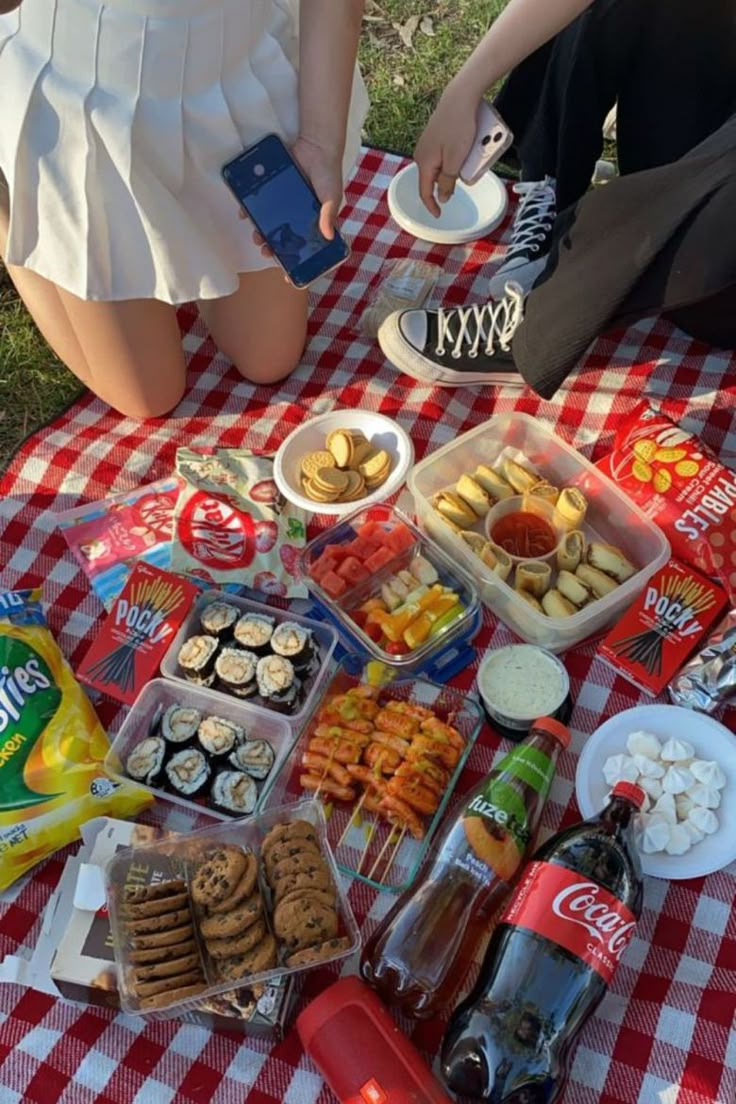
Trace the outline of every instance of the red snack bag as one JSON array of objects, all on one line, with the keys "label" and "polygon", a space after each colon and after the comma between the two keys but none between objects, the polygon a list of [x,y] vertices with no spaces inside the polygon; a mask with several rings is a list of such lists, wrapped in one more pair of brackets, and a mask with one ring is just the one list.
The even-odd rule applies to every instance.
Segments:
[{"label": "red snack bag", "polygon": [[623,490],[666,533],[674,555],[708,575],[718,577],[732,598],[736,602],[736,564],[732,554],[736,547],[736,473],[723,465],[698,437],[682,429],[667,416],[654,410],[645,402],[641,402],[621,421],[617,429],[613,451],[596,465]]}]

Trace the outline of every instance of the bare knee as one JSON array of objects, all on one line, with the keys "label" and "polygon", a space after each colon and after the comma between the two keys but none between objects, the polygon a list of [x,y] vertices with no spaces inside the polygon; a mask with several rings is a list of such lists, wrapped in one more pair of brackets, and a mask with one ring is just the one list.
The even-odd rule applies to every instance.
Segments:
[{"label": "bare knee", "polygon": [[121,415],[140,421],[167,416],[180,403],[184,396],[186,390],[185,379],[158,390],[152,394],[134,394],[111,400],[102,395]]},{"label": "bare knee", "polygon": [[274,385],[287,378],[299,366],[305,342],[301,340],[270,347],[252,347],[238,351],[237,355],[231,357],[234,365],[243,378],[256,385]]}]

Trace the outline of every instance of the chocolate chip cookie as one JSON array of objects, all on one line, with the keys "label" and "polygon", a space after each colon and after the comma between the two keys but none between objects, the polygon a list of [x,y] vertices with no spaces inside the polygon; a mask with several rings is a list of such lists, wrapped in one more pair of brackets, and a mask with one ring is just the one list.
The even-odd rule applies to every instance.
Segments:
[{"label": "chocolate chip cookie", "polygon": [[208,953],[214,959],[226,958],[235,955],[241,955],[249,951],[263,939],[267,932],[265,920],[261,917],[243,932],[230,938],[208,940],[206,945]]},{"label": "chocolate chip cookie", "polygon": [[250,854],[236,847],[224,845],[207,852],[202,863],[198,866],[191,883],[191,897],[196,904],[205,908],[215,906],[231,896],[246,872],[251,861]]},{"label": "chocolate chip cookie", "polygon": [[208,906],[208,911],[214,914],[222,912],[229,912],[241,902],[252,895],[257,882],[258,862],[256,856],[251,852],[246,854],[246,866],[243,874],[231,893],[221,901],[213,903]]},{"label": "chocolate chip cookie", "polygon": [[261,973],[273,968],[277,965],[277,946],[273,936],[269,932],[256,946],[247,953],[226,958],[218,961],[218,976],[225,981],[239,981],[251,975]]},{"label": "chocolate chip cookie", "polygon": [[306,897],[305,899],[296,899],[276,907],[273,919],[274,930],[280,941],[290,953],[336,937],[338,932],[338,921],[335,909]]},{"label": "chocolate chip cookie", "polygon": [[259,893],[255,893],[246,900],[234,906],[229,912],[214,912],[200,921],[199,928],[201,934],[206,941],[234,936],[244,931],[249,927],[261,916],[263,909],[262,899]]},{"label": "chocolate chip cookie", "polygon": [[168,946],[132,950],[129,954],[129,960],[134,965],[144,965],[154,963],[163,963],[171,961],[192,953],[197,950],[197,946],[193,938]]},{"label": "chocolate chip cookie", "polygon": [[307,948],[302,949],[288,956],[285,961],[285,965],[289,967],[306,967],[314,964],[349,950],[352,942],[348,936],[334,938]]},{"label": "chocolate chip cookie", "polygon": [[272,847],[281,842],[290,842],[298,839],[308,841],[318,845],[318,838],[316,830],[310,822],[303,820],[295,820],[275,825],[268,833],[261,846],[261,853],[264,863],[268,863],[268,857]]},{"label": "chocolate chip cookie", "polygon": [[171,978],[199,969],[200,963],[199,952],[195,951],[177,959],[139,966],[135,969],[135,979],[137,983],[146,982],[160,978]]}]

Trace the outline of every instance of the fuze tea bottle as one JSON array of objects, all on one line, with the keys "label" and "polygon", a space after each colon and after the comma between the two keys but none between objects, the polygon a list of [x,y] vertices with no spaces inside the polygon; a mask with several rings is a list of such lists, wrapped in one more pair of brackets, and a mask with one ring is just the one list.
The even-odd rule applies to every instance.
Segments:
[{"label": "fuze tea bottle", "polygon": [[448,1006],[467,974],[493,914],[530,851],[552,780],[559,751],[569,745],[570,731],[558,721],[545,717],[534,722],[526,739],[515,747],[467,797],[466,803],[445,828],[417,882],[399,898],[365,946],[360,960],[363,978],[378,991],[386,1003],[417,1019],[430,1018]]}]

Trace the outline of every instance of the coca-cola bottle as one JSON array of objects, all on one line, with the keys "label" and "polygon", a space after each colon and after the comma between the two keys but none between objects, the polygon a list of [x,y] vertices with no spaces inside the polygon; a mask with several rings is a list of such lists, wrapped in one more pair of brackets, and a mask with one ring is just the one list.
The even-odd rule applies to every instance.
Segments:
[{"label": "coca-cola bottle", "polygon": [[580,1029],[599,1003],[634,930],[642,905],[642,880],[639,859],[633,841],[633,817],[644,801],[644,791],[634,783],[618,782],[605,809],[594,818],[565,829],[541,846],[528,864],[491,938],[476,987],[452,1016],[442,1047],[442,1074],[448,1086],[461,1097],[501,1104],[550,1104],[561,1099],[571,1047]]},{"label": "coca-cola bottle", "polygon": [[454,819],[448,822],[417,882],[399,898],[365,946],[361,960],[361,973],[390,1006],[416,1018],[429,1018],[450,1005],[471,965],[493,915],[534,844],[534,838],[554,774],[558,752],[569,744],[570,730],[552,718],[535,720],[526,739],[511,750],[491,773],[468,794]]}]

